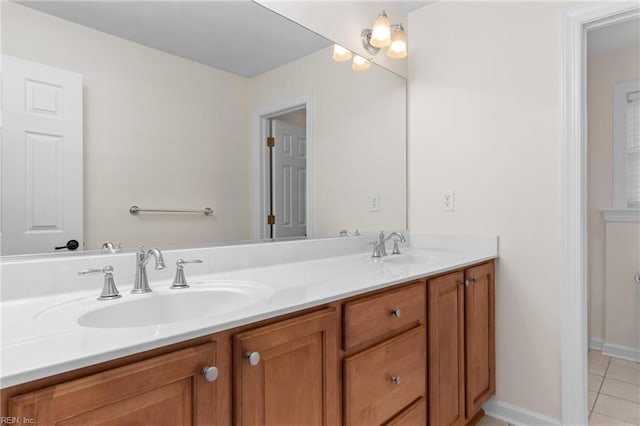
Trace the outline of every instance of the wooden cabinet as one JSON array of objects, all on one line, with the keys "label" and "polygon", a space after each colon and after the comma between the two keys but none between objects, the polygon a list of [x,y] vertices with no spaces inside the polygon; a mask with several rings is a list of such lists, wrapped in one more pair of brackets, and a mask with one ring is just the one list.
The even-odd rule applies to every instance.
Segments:
[{"label": "wooden cabinet", "polygon": [[[40,425],[128,424],[179,425],[260,425],[287,426],[426,425],[437,426],[470,424],[481,414],[482,404],[495,393],[494,265],[489,262],[427,280],[423,279],[330,304],[322,308],[246,326],[163,348],[10,388],[2,391],[2,415],[31,419]],[[207,382],[201,371],[208,366],[218,367],[220,378]]]},{"label": "wooden cabinet", "polygon": [[412,324],[416,325],[425,319],[425,291],[424,282],[422,282],[351,301],[344,302],[344,317],[343,346],[346,351],[361,344],[384,336],[391,335]]},{"label": "wooden cabinet", "polygon": [[425,326],[420,326],[344,360],[344,369],[345,425],[358,426],[380,425],[400,412],[425,394],[426,362]]},{"label": "wooden cabinet", "polygon": [[[343,304],[343,346],[346,351],[343,363],[343,376],[344,426],[363,426],[389,424],[412,424],[416,419],[425,418],[426,372],[425,281],[418,281],[401,287],[348,301]],[[422,399],[422,404],[414,404]]]},{"label": "wooden cabinet", "polygon": [[297,425],[314,426],[339,424],[338,408],[339,400],[338,388],[336,314],[334,309],[326,309],[234,335],[233,342],[235,425],[269,425],[276,426]]},{"label": "wooden cabinet", "polygon": [[466,418],[471,419],[488,399],[495,394],[495,291],[493,263],[486,263],[465,270],[465,355],[465,386]]},{"label": "wooden cabinet", "polygon": [[464,272],[454,272],[428,281],[428,319],[429,393],[429,424],[441,426],[463,424],[464,420],[464,281]]},{"label": "wooden cabinet", "polygon": [[31,419],[38,425],[118,425],[149,424],[161,426],[222,424],[217,422],[217,380],[210,382],[205,379],[202,373],[203,368],[216,366],[217,357],[216,343],[211,342],[73,380],[11,398],[8,402],[9,416]]},{"label": "wooden cabinet", "polygon": [[462,425],[471,421],[480,411],[483,403],[495,394],[495,335],[494,312],[495,299],[493,263],[490,262],[429,280],[428,285],[428,299],[429,323],[428,338],[429,370],[429,421],[431,425]]}]

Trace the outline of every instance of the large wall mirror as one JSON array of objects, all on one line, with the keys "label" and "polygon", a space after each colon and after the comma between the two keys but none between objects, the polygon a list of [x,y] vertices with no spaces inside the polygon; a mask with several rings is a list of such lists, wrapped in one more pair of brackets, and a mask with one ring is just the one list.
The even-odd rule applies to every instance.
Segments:
[{"label": "large wall mirror", "polygon": [[[78,240],[78,251],[99,250],[105,242],[121,242],[123,247],[147,246],[176,247],[283,238],[337,236],[342,231],[406,228],[406,79],[374,64],[368,71],[354,72],[350,63],[332,61],[332,42],[251,1],[201,2],[30,1],[1,3],[2,35],[2,256],[65,252]],[[194,210],[190,213],[143,211],[148,210]],[[141,210],[132,215],[133,205]]]}]

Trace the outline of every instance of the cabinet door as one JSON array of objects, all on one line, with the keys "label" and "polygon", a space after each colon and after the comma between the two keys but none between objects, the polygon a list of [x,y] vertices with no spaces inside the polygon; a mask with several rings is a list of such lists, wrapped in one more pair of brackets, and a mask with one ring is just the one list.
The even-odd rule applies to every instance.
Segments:
[{"label": "cabinet door", "polygon": [[465,368],[466,400],[466,418],[472,418],[480,409],[483,403],[495,394],[495,325],[494,321],[495,301],[493,263],[488,263],[467,269],[465,273],[465,281],[467,285],[465,289],[465,336],[466,358]]},{"label": "cabinet door", "polygon": [[429,373],[429,424],[441,426],[448,425],[458,425],[464,423],[464,299],[464,274],[460,272],[455,272],[428,281],[428,316],[429,320],[428,335]]},{"label": "cabinet door", "polygon": [[[309,426],[338,424],[338,411],[336,317],[334,309],[327,309],[238,334],[234,338],[234,417],[236,425]],[[253,365],[247,358],[247,354],[254,354]]]},{"label": "cabinet door", "polygon": [[207,382],[202,375],[203,366],[216,366],[216,343],[208,343],[117,368],[11,398],[9,402],[9,415],[33,420],[37,425],[125,425],[146,424],[174,426],[179,425],[215,425],[217,382]]}]

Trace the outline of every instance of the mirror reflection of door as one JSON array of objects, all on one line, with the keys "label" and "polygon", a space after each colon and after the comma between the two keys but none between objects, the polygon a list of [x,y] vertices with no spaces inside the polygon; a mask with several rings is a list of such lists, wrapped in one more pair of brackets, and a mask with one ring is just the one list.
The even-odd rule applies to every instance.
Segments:
[{"label": "mirror reflection of door", "polygon": [[271,118],[271,134],[276,143],[272,149],[272,175],[270,179],[271,205],[271,214],[275,216],[271,229],[272,238],[282,238],[303,237],[307,235],[306,222],[306,175],[307,169],[306,118],[306,109],[301,109],[279,116]]},{"label": "mirror reflection of door", "polygon": [[1,255],[9,255],[29,253],[50,253],[56,250],[70,250],[83,249],[83,185],[82,148],[83,142],[82,75],[65,70],[9,56],[2,55],[2,104],[3,108],[2,143],[2,224]]}]

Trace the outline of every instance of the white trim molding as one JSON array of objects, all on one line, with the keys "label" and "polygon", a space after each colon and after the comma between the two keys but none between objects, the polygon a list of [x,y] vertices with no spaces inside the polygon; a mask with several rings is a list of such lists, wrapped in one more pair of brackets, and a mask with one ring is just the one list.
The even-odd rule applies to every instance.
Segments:
[{"label": "white trim molding", "polygon": [[589,348],[592,349],[599,351],[603,351],[602,350],[604,344],[604,340],[600,338],[593,337],[589,337]]},{"label": "white trim molding", "polygon": [[483,407],[487,415],[508,423],[511,425],[522,426],[538,425],[543,426],[555,426],[561,424],[559,419],[553,418],[510,404],[491,398]]},{"label": "white trim molding", "polygon": [[640,210],[636,209],[619,209],[613,210],[603,210],[602,212],[603,218],[605,222],[627,222],[636,223],[640,222]]},{"label": "white trim molding", "polygon": [[602,349],[602,354],[616,358],[618,358],[636,362],[640,362],[640,348],[634,348],[613,344],[604,342]]},{"label": "white trim molding", "polygon": [[563,115],[561,225],[562,278],[561,291],[561,373],[562,425],[588,425],[587,377],[587,349],[588,345],[587,328],[587,217],[586,198],[587,154],[586,123],[586,31],[628,20],[638,16],[639,5],[635,2],[617,3],[599,3],[565,13],[563,32]]}]

